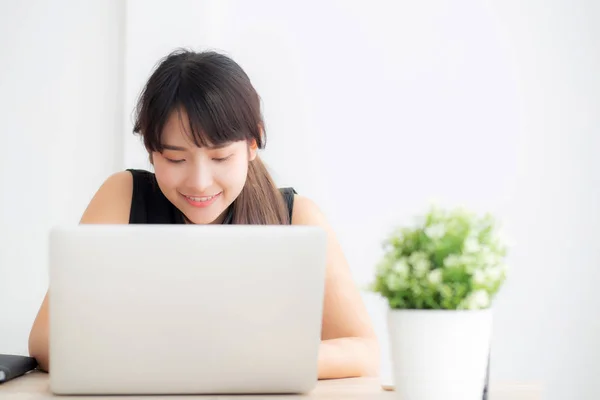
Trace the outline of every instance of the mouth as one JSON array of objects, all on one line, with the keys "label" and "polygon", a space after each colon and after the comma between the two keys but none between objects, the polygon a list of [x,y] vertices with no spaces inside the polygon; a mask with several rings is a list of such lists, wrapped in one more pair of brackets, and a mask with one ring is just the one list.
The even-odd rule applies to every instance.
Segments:
[{"label": "mouth", "polygon": [[212,204],[219,198],[222,193],[222,192],[217,193],[217,194],[209,196],[200,196],[202,197],[182,195],[186,200],[189,204],[195,207],[206,207]]}]

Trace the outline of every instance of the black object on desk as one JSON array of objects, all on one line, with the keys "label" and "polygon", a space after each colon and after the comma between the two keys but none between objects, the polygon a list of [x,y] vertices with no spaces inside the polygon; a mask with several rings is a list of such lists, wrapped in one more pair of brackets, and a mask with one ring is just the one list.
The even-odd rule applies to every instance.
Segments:
[{"label": "black object on desk", "polygon": [[0,384],[23,375],[28,372],[35,369],[38,365],[35,358],[20,355],[0,354]]}]

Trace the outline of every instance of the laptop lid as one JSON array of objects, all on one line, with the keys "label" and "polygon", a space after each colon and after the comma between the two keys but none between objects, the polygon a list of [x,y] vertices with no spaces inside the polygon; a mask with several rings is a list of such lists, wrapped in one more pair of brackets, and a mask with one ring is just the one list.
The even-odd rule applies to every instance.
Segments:
[{"label": "laptop lid", "polygon": [[320,340],[326,261],[326,233],[321,228],[305,226],[197,225],[81,225],[54,229],[50,235],[50,288],[49,292],[50,340],[50,385],[53,392],[59,394],[299,393],[310,391],[317,382],[317,363]]}]

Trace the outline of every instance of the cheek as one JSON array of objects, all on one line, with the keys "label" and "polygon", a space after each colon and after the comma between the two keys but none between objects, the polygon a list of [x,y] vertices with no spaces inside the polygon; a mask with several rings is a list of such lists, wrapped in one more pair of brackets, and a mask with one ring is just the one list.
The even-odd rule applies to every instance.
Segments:
[{"label": "cheek", "polygon": [[243,159],[232,162],[230,165],[229,165],[219,169],[219,179],[221,185],[231,187],[238,187],[243,186],[246,180],[248,168],[248,161]]},{"label": "cheek", "polygon": [[162,158],[155,157],[155,161],[154,166],[155,174],[161,188],[168,189],[176,188],[181,180],[182,171],[175,168]]}]

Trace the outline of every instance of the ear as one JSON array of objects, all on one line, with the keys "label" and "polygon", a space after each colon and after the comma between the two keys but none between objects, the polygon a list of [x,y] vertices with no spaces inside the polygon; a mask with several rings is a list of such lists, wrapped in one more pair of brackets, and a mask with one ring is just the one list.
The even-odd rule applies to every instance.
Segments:
[{"label": "ear", "polygon": [[257,141],[253,139],[250,143],[249,146],[249,161],[253,161],[256,157],[257,155],[258,147],[256,142]]}]

